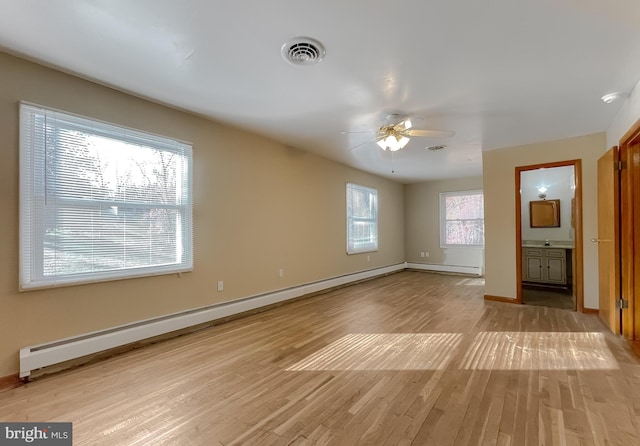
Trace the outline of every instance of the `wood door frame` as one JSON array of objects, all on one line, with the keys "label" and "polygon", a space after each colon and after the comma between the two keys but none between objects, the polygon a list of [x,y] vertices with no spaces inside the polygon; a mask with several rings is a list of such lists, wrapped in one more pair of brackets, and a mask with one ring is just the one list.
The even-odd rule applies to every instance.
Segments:
[{"label": "wood door frame", "polygon": [[521,176],[521,172],[538,169],[570,166],[574,167],[575,186],[574,195],[574,216],[575,220],[574,249],[572,250],[573,270],[573,294],[576,304],[576,311],[580,312],[584,312],[583,245],[582,190],[582,171],[580,159],[563,161],[524,166],[519,166],[515,168],[515,185],[516,249],[516,298],[515,303],[523,304],[522,293],[522,223]]},{"label": "wood door frame", "polygon": [[640,119],[624,134],[619,143],[620,153],[620,159],[624,167],[620,172],[620,220],[621,224],[620,233],[620,273],[621,297],[627,301],[629,306],[627,310],[622,310],[622,333],[625,338],[632,340],[640,340],[640,327],[636,326],[640,321],[640,284],[635,278],[634,272],[638,267],[638,260],[634,255],[634,246],[640,244],[640,235],[637,230],[638,222],[633,213],[640,212],[635,204],[640,202],[640,197],[637,191],[640,186],[640,170],[630,157],[630,147],[640,143]]}]

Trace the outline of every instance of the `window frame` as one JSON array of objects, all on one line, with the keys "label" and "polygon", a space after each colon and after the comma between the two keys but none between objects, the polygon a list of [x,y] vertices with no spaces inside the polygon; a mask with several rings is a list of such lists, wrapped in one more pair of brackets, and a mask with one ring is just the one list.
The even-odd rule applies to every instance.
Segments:
[{"label": "window frame", "polygon": [[[485,244],[484,235],[484,229],[483,231],[483,240],[482,244],[450,244],[446,243],[446,224],[448,220],[446,218],[446,198],[454,196],[462,196],[481,195],[484,200],[484,193],[483,189],[474,189],[472,190],[441,192],[439,195],[439,218],[440,226],[439,230],[440,234],[440,248],[484,248]],[[475,219],[450,219],[450,221],[482,221],[483,227],[484,228],[484,211],[483,213],[483,217]]]},{"label": "window frame", "polygon": [[[35,104],[22,101],[19,105],[19,121],[20,139],[19,144],[20,162],[19,285],[20,291],[126,279],[193,271],[193,226],[192,145],[186,142]],[[131,201],[113,201],[97,198],[86,198],[71,199],[74,212],[84,209],[94,211],[105,206],[121,206],[124,211],[143,208],[173,210],[176,216],[175,239],[175,262],[164,264],[139,265],[70,273],[57,273],[48,275],[45,270],[44,261],[46,253],[45,240],[46,217],[70,205],[70,198],[54,198],[55,205],[47,202],[48,192],[44,172],[49,164],[45,164],[46,144],[39,141],[45,130],[47,118],[60,120],[60,125],[56,122],[53,128],[79,131],[88,135],[112,139],[164,153],[178,154],[181,158],[176,169],[175,191],[178,198],[175,204],[158,201],[141,202]]]},{"label": "window frame", "polygon": [[[350,255],[378,251],[379,237],[378,216],[379,212],[378,203],[378,191],[374,188],[354,183],[346,183],[346,224],[347,235],[346,240],[347,244],[346,249],[347,254]],[[372,212],[374,215],[367,218],[355,217],[351,211],[353,207],[352,204],[353,190],[369,193],[373,199]],[[353,241],[353,226],[355,220],[367,223],[373,223],[374,234],[367,243]]]}]

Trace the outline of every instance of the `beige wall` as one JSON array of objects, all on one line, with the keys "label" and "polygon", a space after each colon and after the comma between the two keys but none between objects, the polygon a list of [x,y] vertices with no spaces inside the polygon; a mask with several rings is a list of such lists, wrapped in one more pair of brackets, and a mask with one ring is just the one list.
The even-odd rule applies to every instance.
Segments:
[{"label": "beige wall", "polygon": [[640,82],[639,80],[629,95],[621,105],[613,121],[607,130],[607,148],[618,145],[620,140],[625,134],[640,118]]},{"label": "beige wall", "polygon": [[[403,186],[251,134],[168,108],[4,54],[0,53],[0,207],[0,377],[18,372],[18,352],[21,347],[58,339],[143,319],[368,269],[404,262],[404,215]],[[171,275],[18,293],[18,103],[21,99],[27,101],[192,142],[194,146],[194,247],[195,271],[182,276]],[[345,184],[349,181],[377,188],[381,210],[379,225],[380,250],[369,255],[345,255]],[[216,293],[216,280],[224,280],[225,291]],[[285,271],[283,279],[277,275],[280,267]]]},{"label": "beige wall", "polygon": [[[446,192],[472,190],[483,188],[482,176],[433,181],[405,185],[405,252],[408,262],[441,265],[470,266],[478,266],[482,264],[483,250],[476,248],[450,248],[444,249],[440,247],[439,196],[441,192]],[[421,252],[429,252],[429,257],[421,257]]]},{"label": "beige wall", "polygon": [[597,237],[597,160],[606,149],[606,141],[605,132],[555,141],[483,152],[483,169],[485,204],[485,294],[509,298],[516,298],[515,243],[516,234],[515,223],[515,167],[575,159],[582,159],[584,287],[584,305],[588,308],[598,308],[598,287],[597,246],[589,241],[593,237]]}]

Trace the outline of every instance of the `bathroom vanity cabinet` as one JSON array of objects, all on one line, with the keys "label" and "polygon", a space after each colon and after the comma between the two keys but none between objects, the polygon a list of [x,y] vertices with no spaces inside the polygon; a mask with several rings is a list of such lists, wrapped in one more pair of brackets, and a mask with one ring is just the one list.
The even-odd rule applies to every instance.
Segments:
[{"label": "bathroom vanity cabinet", "polygon": [[522,280],[526,282],[546,283],[550,284],[567,285],[567,259],[571,257],[571,249],[554,247],[540,246],[534,247],[523,247],[522,251],[523,255],[523,273]]}]

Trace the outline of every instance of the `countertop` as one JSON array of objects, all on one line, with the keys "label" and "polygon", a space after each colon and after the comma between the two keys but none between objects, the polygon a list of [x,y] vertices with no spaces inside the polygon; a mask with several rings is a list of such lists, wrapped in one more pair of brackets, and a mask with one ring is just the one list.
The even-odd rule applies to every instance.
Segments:
[{"label": "countertop", "polygon": [[573,244],[568,243],[556,242],[552,242],[551,241],[549,245],[545,245],[543,241],[542,243],[523,243],[522,246],[524,248],[544,248],[567,249],[574,249],[574,248]]}]

